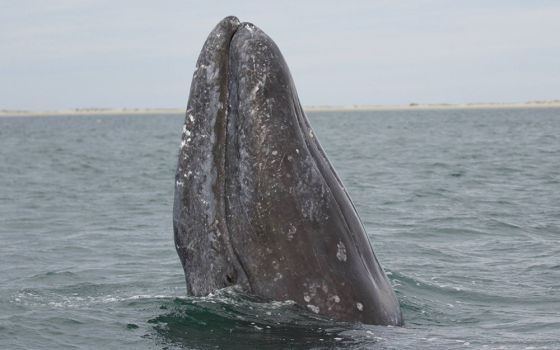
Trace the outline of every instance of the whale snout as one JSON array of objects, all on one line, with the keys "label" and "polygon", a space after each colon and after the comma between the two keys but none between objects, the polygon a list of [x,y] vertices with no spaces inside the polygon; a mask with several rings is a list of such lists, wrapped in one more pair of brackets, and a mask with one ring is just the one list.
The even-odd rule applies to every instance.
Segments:
[{"label": "whale snout", "polygon": [[195,295],[205,295],[221,288],[233,286],[262,298],[274,300],[292,300],[311,311],[335,319],[368,323],[400,325],[402,321],[398,300],[381,266],[375,256],[358,215],[343,185],[320,145],[303,111],[288,67],[278,47],[270,37],[252,23],[242,23],[235,17],[226,17],[211,32],[202,49],[192,81],[177,167],[173,218],[176,248],[184,268],[188,293]]}]

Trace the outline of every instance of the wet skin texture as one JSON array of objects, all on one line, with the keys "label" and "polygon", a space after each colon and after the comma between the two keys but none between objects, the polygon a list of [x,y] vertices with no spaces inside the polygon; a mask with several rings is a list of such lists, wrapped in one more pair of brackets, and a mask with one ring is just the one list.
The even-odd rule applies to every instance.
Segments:
[{"label": "wet skin texture", "polygon": [[277,46],[265,33],[250,23],[240,23],[236,17],[227,17],[218,24],[210,34],[200,54],[193,78],[183,131],[176,178],[173,219],[176,248],[185,272],[188,294],[202,296],[224,287],[233,287],[266,299],[275,300],[291,300],[313,312],[333,319],[384,325],[402,325],[403,321],[397,298],[370,245],[363,226],[347,193],[315,136],[302,109],[288,68]]}]

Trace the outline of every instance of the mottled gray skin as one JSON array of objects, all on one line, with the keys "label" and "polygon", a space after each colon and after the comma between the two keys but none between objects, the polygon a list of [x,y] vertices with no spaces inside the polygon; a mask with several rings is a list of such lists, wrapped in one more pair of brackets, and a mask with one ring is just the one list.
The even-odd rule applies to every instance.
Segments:
[{"label": "mottled gray skin", "polygon": [[363,226],[345,189],[314,135],[300,104],[287,66],[277,46],[266,34],[252,24],[240,23],[235,17],[228,17],[218,24],[209,36],[201,52],[192,82],[176,177],[174,212],[174,227],[176,247],[184,268],[189,295],[205,295],[217,289],[232,286],[249,293],[271,300],[292,300],[313,312],[333,319],[385,325],[402,325],[403,321],[397,298],[370,245]]}]

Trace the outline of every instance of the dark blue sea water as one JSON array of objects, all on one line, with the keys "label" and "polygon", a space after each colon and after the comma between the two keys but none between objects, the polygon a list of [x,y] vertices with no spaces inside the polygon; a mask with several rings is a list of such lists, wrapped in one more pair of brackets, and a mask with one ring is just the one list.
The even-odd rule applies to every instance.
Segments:
[{"label": "dark blue sea water", "polygon": [[397,291],[407,326],[396,328],[331,322],[319,319],[288,303],[263,303],[225,291],[206,298],[187,298],[183,273],[173,245],[171,217],[175,168],[183,116],[75,116],[0,118],[0,349],[212,349],[306,349],[310,348],[389,349],[560,349],[560,109],[490,110],[405,111],[336,113],[309,113],[312,125],[355,203],[368,232],[375,251]]}]

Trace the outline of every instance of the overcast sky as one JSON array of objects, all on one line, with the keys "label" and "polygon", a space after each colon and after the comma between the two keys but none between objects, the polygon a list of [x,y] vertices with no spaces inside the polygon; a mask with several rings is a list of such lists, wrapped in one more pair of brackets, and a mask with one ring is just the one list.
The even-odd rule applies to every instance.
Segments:
[{"label": "overcast sky", "polygon": [[64,0],[4,1],[0,3],[0,109],[50,110],[81,107],[185,107],[197,56],[208,33],[219,20],[228,15],[236,15],[243,21],[253,22],[273,38],[282,51],[290,67],[303,105],[398,104],[412,103],[511,102],[560,98],[560,1],[474,1],[396,1],[311,1],[301,0],[257,1],[235,0],[224,1],[192,0],[174,1]]}]

